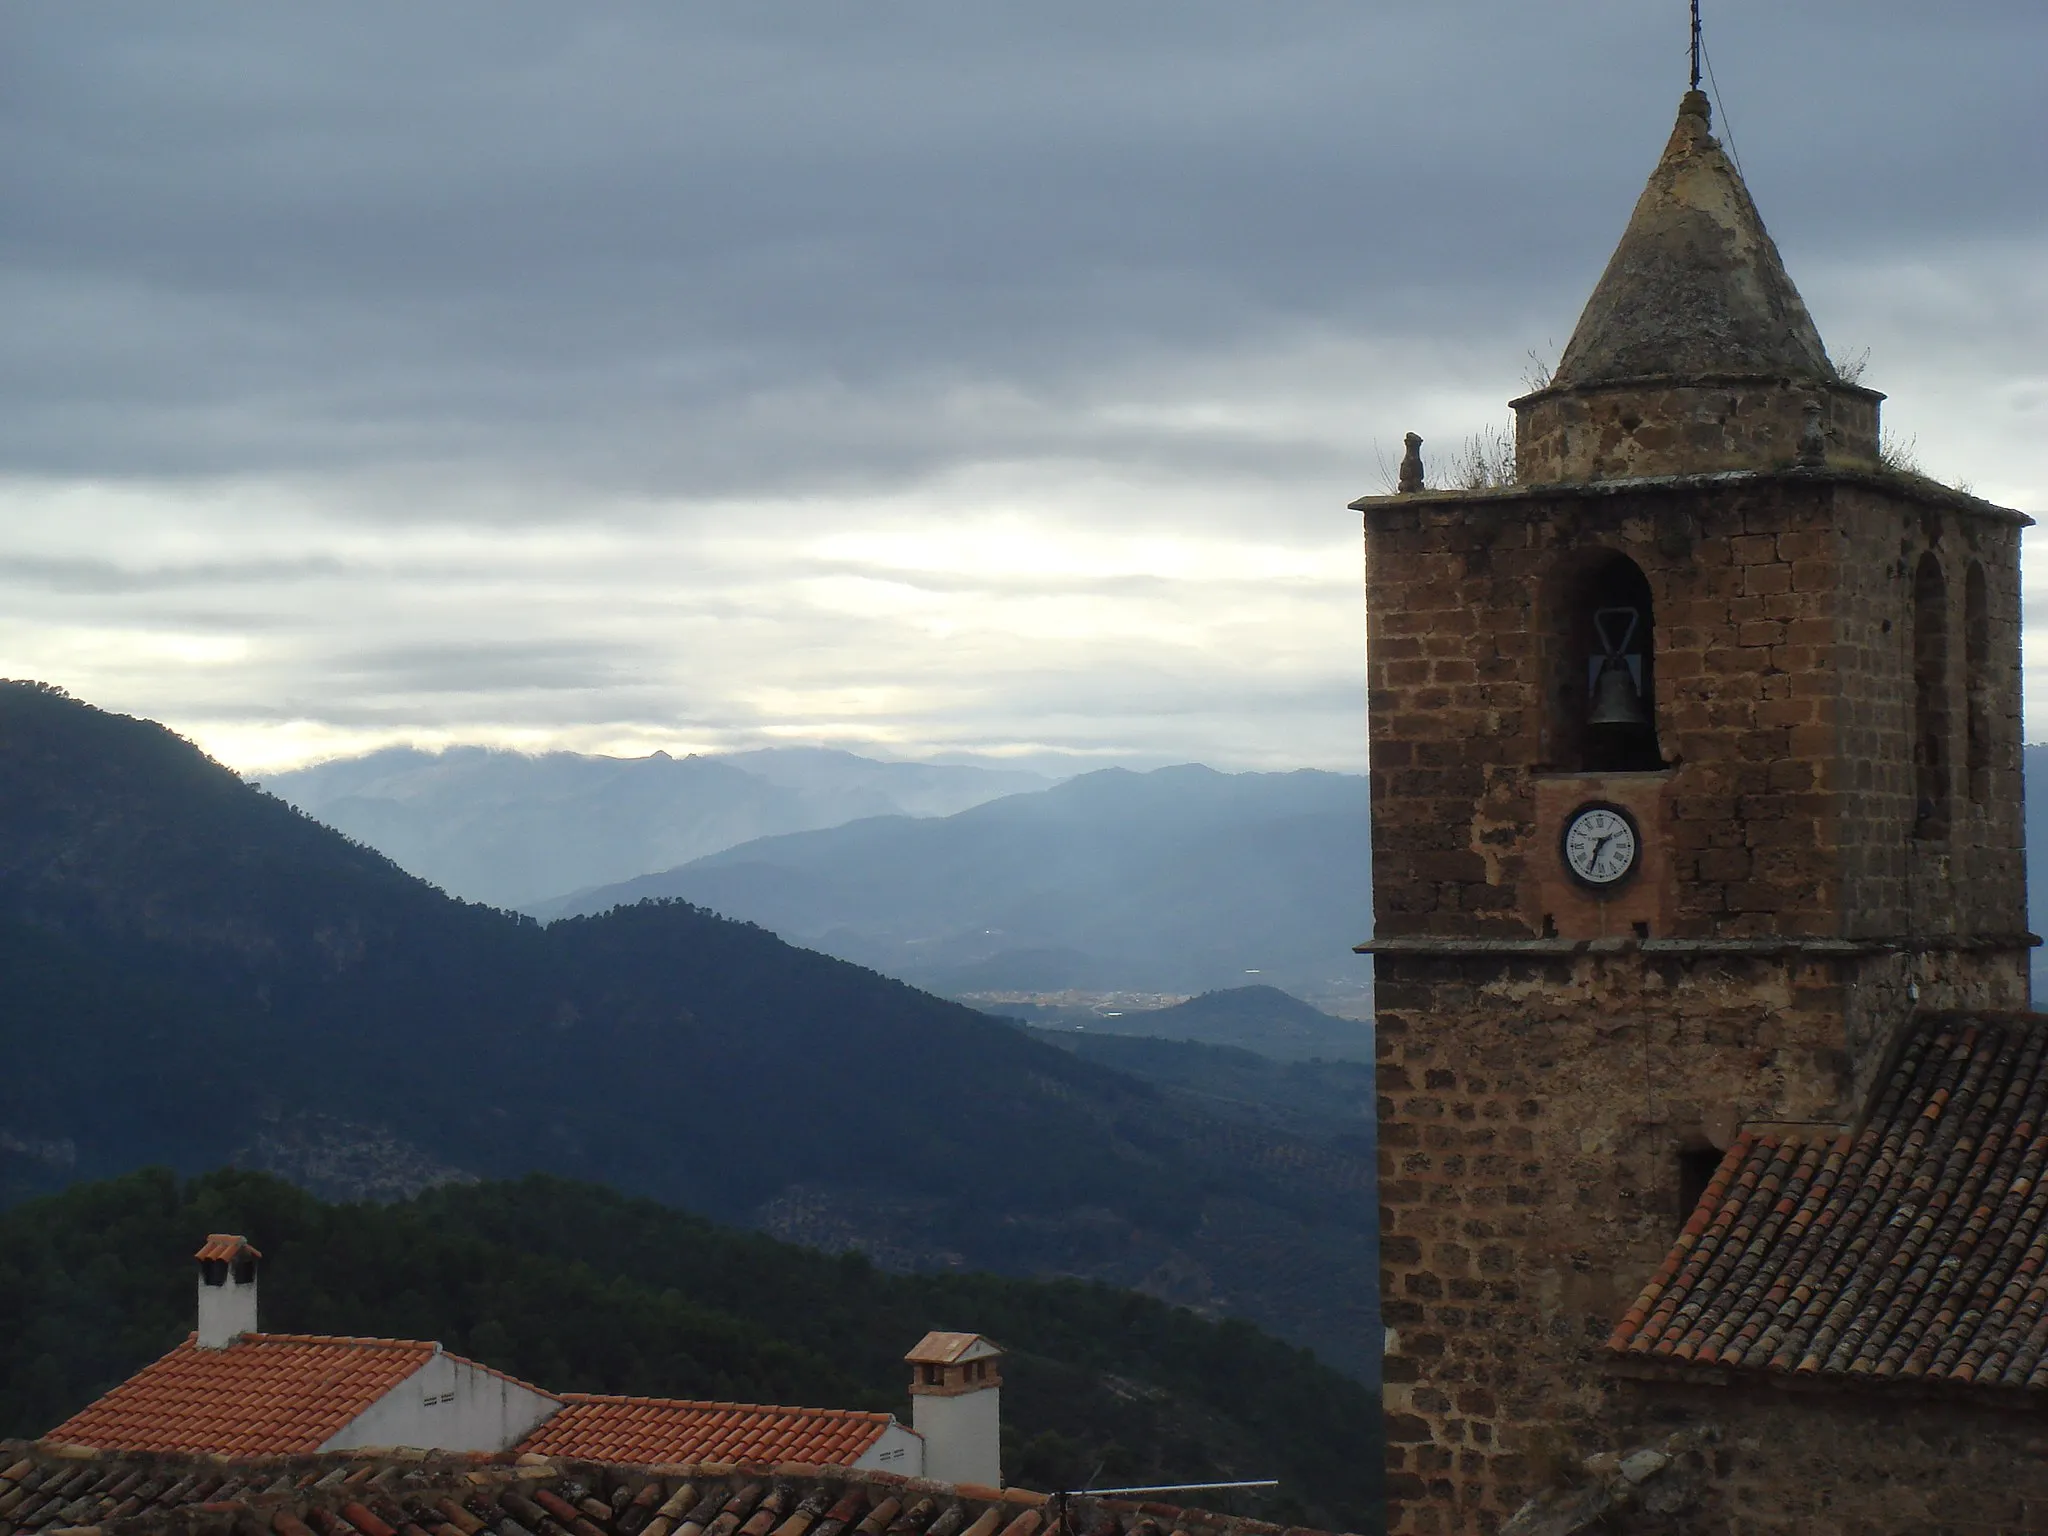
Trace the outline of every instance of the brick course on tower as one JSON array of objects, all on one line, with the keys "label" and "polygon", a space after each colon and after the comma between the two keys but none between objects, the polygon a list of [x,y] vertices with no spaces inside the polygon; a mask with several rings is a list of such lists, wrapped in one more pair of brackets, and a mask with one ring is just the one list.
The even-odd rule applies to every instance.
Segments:
[{"label": "brick course on tower", "polygon": [[[1720,1366],[1711,1403],[1679,1332],[1662,1355],[1615,1332],[1650,1279],[1733,1231],[1740,1159],[1859,1133],[1927,1014],[2027,1007],[2020,722],[2019,514],[1886,466],[1879,453],[1879,395],[1839,377],[1695,90],[1549,385],[1517,401],[1517,471],[1511,486],[1365,498],[1369,686],[1378,1016],[1388,1530],[1489,1533],[1584,1453],[1679,1424],[1738,1422],[1711,1515],[1657,1529],[1808,1530],[1832,1506],[1846,1529],[1889,1530],[1867,1424],[1899,1425],[1895,1455],[1925,1461],[1947,1415],[1980,1415],[1974,1457],[2018,1461],[2032,1422],[1998,1406],[1806,1399]],[[1785,1488],[1826,1446],[1844,1471],[1838,1505],[1803,1503]],[[1699,1312],[1735,1269],[1699,1265]],[[1585,809],[1605,810],[1579,837],[1575,875],[1566,834]],[[1601,880],[1627,841],[1636,855],[1623,878]]]}]

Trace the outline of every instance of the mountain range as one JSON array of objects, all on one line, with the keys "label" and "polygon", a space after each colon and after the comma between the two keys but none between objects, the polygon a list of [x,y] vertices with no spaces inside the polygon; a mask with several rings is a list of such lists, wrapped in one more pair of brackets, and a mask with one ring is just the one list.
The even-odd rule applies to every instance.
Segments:
[{"label": "mountain range", "polygon": [[880,761],[830,749],[782,748],[676,759],[661,751],[640,759],[457,747],[436,753],[394,748],[270,776],[265,787],[320,820],[387,854],[402,867],[465,899],[512,908],[672,866],[765,835],[826,827],[880,815],[943,816],[1003,795],[1044,787],[1053,781],[1036,773],[969,766]]},{"label": "mountain range", "polygon": [[1164,1008],[1108,1010],[1099,1005],[1082,1008],[1043,1003],[994,1005],[989,1011],[1015,1018],[1058,1037],[1064,1046],[1068,1033],[1085,1034],[1091,1041],[1107,1037],[1139,1037],[1248,1051],[1278,1062],[1368,1062],[1374,1058],[1372,1029],[1357,1020],[1334,1016],[1272,986],[1255,985],[1210,992]]},{"label": "mountain range", "polygon": [[1352,1150],[1206,1108],[1196,1097],[1069,1054],[1009,1024],[685,903],[649,903],[551,924],[455,899],[233,774],[160,726],[96,710],[39,684],[0,684],[0,1166],[0,1191],[12,1198],[153,1163],[193,1172],[227,1163],[276,1168],[325,1195],[399,1194],[451,1178],[546,1172],[587,1180],[826,1249],[860,1249],[891,1268],[1086,1276],[1253,1320],[1363,1378],[1377,1367],[1373,1166]]},{"label": "mountain range", "polygon": [[1142,773],[1110,768],[935,818],[877,817],[827,829],[754,840],[658,873],[527,908],[542,918],[599,911],[648,898],[679,898],[768,928],[784,937],[952,996],[1128,989],[1185,994],[1259,981],[1309,993],[1364,989],[1366,967],[1350,950],[1371,931],[1368,782],[1361,776],[1314,771],[1228,774],[1194,764]]}]

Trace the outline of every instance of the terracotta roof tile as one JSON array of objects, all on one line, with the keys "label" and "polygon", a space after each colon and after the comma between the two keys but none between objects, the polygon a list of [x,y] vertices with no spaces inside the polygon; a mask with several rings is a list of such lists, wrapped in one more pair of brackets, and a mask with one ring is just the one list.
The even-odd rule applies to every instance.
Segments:
[{"label": "terracotta roof tile", "polygon": [[977,1333],[934,1331],[924,1336],[904,1357],[909,1363],[953,1364],[977,1344],[985,1344],[992,1349],[998,1348]]},{"label": "terracotta roof tile", "polygon": [[889,1414],[812,1408],[766,1406],[561,1393],[564,1407],[519,1444],[521,1452],[609,1463],[647,1463],[712,1461],[793,1462],[816,1466],[849,1466],[875,1444],[893,1421]]},{"label": "terracotta roof tile", "polygon": [[191,1337],[50,1432],[50,1441],[114,1450],[210,1452],[247,1455],[311,1452],[435,1355],[437,1345],[424,1342],[251,1333],[222,1349],[199,1349]]},{"label": "terracotta roof tile", "polygon": [[1915,1024],[1863,1130],[1855,1134],[1747,1131],[1737,1138],[1664,1263],[1614,1329],[1607,1348],[1618,1357],[1844,1381],[1910,1381],[2030,1389],[2048,1386],[2048,1015],[1938,1016]]},{"label": "terracotta roof tile", "polygon": [[242,1236],[233,1234],[210,1234],[194,1256],[196,1260],[232,1262],[242,1258],[261,1259],[261,1253]]}]

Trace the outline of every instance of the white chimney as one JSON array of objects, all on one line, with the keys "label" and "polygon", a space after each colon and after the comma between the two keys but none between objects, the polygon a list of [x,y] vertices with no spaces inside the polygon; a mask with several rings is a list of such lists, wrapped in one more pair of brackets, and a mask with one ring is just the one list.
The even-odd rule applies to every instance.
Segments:
[{"label": "white chimney", "polygon": [[1001,1488],[999,1346],[977,1334],[932,1331],[904,1358],[913,1365],[912,1425],[925,1440],[924,1477],[941,1482]]},{"label": "white chimney", "polygon": [[197,1347],[205,1349],[224,1349],[240,1336],[258,1332],[257,1295],[257,1263],[261,1253],[239,1235],[211,1234],[195,1255],[198,1263]]}]

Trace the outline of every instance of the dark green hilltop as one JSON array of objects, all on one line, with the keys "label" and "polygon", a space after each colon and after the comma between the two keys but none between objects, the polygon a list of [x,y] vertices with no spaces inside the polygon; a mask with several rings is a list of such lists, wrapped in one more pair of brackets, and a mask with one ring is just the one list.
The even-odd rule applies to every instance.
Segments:
[{"label": "dark green hilltop", "polygon": [[1279,1477],[1279,1493],[1221,1496],[1237,1512],[1332,1529],[1375,1530],[1377,1404],[1370,1390],[1240,1321],[1211,1322],[1145,1297],[1099,1285],[967,1275],[890,1276],[855,1254],[827,1256],[598,1189],[548,1178],[440,1188],[408,1202],[329,1205],[266,1175],[228,1171],[182,1182],[163,1170],[147,1170],[17,1206],[0,1221],[0,1437],[38,1435],[184,1336],[193,1323],[193,1235],[219,1229],[248,1233],[264,1251],[263,1325],[267,1330],[431,1339],[547,1388],[908,1411],[906,1349],[933,1326],[972,1326],[1007,1346],[1003,1395],[1005,1475],[1026,1486]]}]

